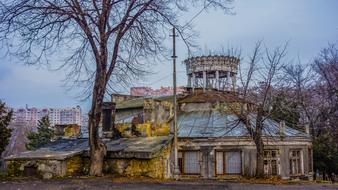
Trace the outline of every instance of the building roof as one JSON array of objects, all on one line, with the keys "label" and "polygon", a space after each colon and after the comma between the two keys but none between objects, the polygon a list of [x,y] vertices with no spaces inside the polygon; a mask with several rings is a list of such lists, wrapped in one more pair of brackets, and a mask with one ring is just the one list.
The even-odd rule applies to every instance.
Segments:
[{"label": "building roof", "polygon": [[[215,90],[209,90],[205,92],[204,93],[202,89],[195,89],[195,92],[192,93],[187,95],[178,94],[178,102],[181,103],[203,103],[208,102],[212,103],[219,102],[246,102],[236,94],[232,92],[219,91]],[[117,103],[116,108],[117,109],[124,109],[143,108],[144,104],[144,100],[149,99],[151,99],[159,101],[172,101],[173,99],[173,95],[170,95],[166,96],[155,96],[151,97],[149,96],[132,99]],[[249,104],[251,102],[245,101]]]},{"label": "building roof", "polygon": [[[161,136],[157,137],[147,137],[127,138],[123,138],[116,140],[105,140],[107,147],[107,156],[113,158],[132,158],[149,159],[158,156],[162,149],[168,146],[171,142],[173,136]],[[35,159],[64,160],[71,157],[75,155],[79,155],[85,153],[87,156],[89,149],[88,138],[80,138],[78,139],[60,139],[50,143],[39,149],[34,151],[28,151],[13,155],[5,158],[5,160],[20,160]]]},{"label": "building roof", "polygon": [[139,108],[143,108],[144,104],[144,100],[149,99],[151,99],[161,101],[168,101],[173,99],[173,96],[171,95],[167,96],[163,96],[147,97],[143,97],[132,99],[117,103],[116,108],[117,109],[128,109]]},{"label": "building roof", "polygon": [[213,90],[209,90],[204,92],[200,89],[197,90],[195,90],[195,92],[185,96],[186,97],[182,97],[179,101],[181,103],[203,103],[208,102],[212,103],[221,102],[246,102],[236,94],[233,92],[219,91]]},{"label": "building roof", "polygon": [[123,138],[113,141],[109,141],[107,144],[106,142],[108,153],[107,155],[112,158],[133,158],[148,159],[156,157],[160,154],[161,150],[162,150],[170,144],[173,137],[171,136],[160,136],[156,137],[147,137],[127,138]]},{"label": "building roof", "polygon": [[[183,138],[190,138],[213,137],[242,137],[249,136],[248,132],[243,122],[240,122],[237,116],[232,114],[227,114],[214,110],[212,111],[196,111],[185,113],[180,113],[178,120],[178,137]],[[280,136],[279,123],[269,118],[266,118],[263,123],[264,127],[263,134],[265,136]],[[285,136],[288,137],[308,137],[308,134],[290,127],[286,126],[285,129]],[[256,115],[251,114],[252,122],[255,122]]]},{"label": "building roof", "polygon": [[17,154],[6,157],[5,160],[30,159],[48,159],[63,160],[76,155],[84,153],[82,152],[88,149],[88,139],[83,138],[79,139],[60,139],[50,143],[34,151],[27,151]]}]

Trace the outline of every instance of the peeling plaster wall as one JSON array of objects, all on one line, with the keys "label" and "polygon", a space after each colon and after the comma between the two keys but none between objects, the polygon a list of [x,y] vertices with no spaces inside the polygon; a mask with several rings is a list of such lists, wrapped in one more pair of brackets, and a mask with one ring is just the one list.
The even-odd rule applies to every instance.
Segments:
[{"label": "peeling plaster wall", "polygon": [[12,177],[16,177],[25,176],[24,173],[25,167],[33,167],[31,166],[37,167],[37,174],[35,177],[43,178],[48,179],[55,177],[62,177],[66,176],[67,172],[67,170],[66,161],[54,160],[11,160],[13,161],[8,161],[6,162],[8,175]]},{"label": "peeling plaster wall", "polygon": [[118,159],[112,158],[105,158],[104,173],[115,174],[120,176],[131,177],[141,177],[139,176],[161,179],[170,178],[170,159],[169,159],[171,151],[171,145],[165,149],[161,151],[161,153],[157,157],[150,159],[138,159],[134,158],[130,159],[116,158]]},{"label": "peeling plaster wall", "polygon": [[72,157],[65,160],[48,160],[40,159],[36,160],[32,159],[20,160],[12,160],[6,161],[7,171],[8,175],[11,177],[16,177],[25,176],[24,171],[26,166],[27,167],[36,167],[37,169],[36,177],[48,179],[58,177],[72,176],[81,175],[83,172],[83,163],[81,155],[77,155]]},{"label": "peeling plaster wall", "polygon": [[[181,139],[179,143],[179,151],[197,150],[201,152],[201,172],[200,176],[196,176],[194,177],[211,178],[227,178],[232,176],[228,175],[216,176],[215,165],[215,151],[241,151],[242,169],[242,176],[247,176],[254,177],[256,170],[256,155],[257,153],[254,144],[250,143],[246,139],[236,140],[232,139],[219,141],[211,139]],[[309,165],[308,151],[312,146],[308,140],[304,139],[304,141],[292,140],[288,139],[289,142],[279,141],[265,145],[265,149],[275,149],[280,151],[279,157],[280,171],[280,177],[284,179],[288,179],[294,177],[307,178],[311,169]],[[289,154],[290,150],[301,150],[303,153],[303,175],[297,176],[290,176],[290,169]]]}]

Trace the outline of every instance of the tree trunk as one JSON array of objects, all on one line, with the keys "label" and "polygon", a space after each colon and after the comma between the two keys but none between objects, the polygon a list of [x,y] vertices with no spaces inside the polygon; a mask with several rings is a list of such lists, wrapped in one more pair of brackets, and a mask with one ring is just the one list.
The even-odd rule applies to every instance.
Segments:
[{"label": "tree trunk", "polygon": [[259,178],[264,176],[264,149],[263,142],[261,136],[260,137],[256,136],[255,139],[255,143],[257,152],[256,161],[257,159],[256,166],[256,177],[260,177]]},{"label": "tree trunk", "polygon": [[259,178],[264,176],[264,146],[262,138],[262,131],[263,127],[262,118],[262,112],[260,111],[258,111],[256,121],[256,128],[254,137],[254,141],[256,146],[257,153],[256,160],[257,160],[256,165],[256,177],[260,177]]},{"label": "tree trunk", "polygon": [[102,108],[105,89],[104,75],[99,73],[98,71],[96,75],[95,82],[93,92],[92,106],[89,115],[89,135],[90,157],[90,168],[89,175],[94,176],[102,176],[102,172],[104,160],[104,156],[106,155],[106,147],[105,145],[99,137],[99,135],[98,130],[101,119]]}]

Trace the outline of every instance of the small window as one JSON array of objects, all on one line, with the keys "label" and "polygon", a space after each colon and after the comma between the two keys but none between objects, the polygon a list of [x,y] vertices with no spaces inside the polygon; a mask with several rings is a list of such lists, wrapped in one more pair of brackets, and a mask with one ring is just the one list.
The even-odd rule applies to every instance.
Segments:
[{"label": "small window", "polygon": [[24,176],[31,177],[31,176],[36,177],[38,174],[37,169],[38,167],[33,165],[31,166],[25,166],[24,169],[23,174],[24,172]]}]

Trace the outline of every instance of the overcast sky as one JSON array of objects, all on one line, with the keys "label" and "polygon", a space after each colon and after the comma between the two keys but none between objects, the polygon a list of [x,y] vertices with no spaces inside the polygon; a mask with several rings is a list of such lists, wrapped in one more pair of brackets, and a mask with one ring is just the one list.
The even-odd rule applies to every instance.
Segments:
[{"label": "overcast sky", "polygon": [[[256,41],[263,39],[265,44],[269,47],[273,47],[289,41],[288,54],[288,59],[292,60],[299,55],[302,62],[307,63],[311,61],[318,53],[322,48],[326,47],[329,42],[334,43],[338,42],[338,0],[292,0],[236,0],[233,5],[235,14],[231,15],[226,15],[220,11],[210,10],[199,15],[193,22],[195,29],[199,35],[196,42],[203,51],[220,51],[222,48],[233,47],[242,49],[242,56],[247,56],[252,49]],[[4,100],[9,106],[16,107],[23,107],[27,104],[31,107],[70,107],[78,105],[82,106],[85,110],[89,110],[89,103],[80,101],[76,96],[76,92],[70,91],[63,87],[62,82],[64,76],[62,71],[52,72],[42,67],[28,66],[16,63],[8,58],[2,58],[0,62],[0,99]],[[149,77],[144,81],[139,81],[133,86],[150,86],[157,89],[161,86],[171,86],[172,81],[171,76],[172,68],[171,61],[167,61],[156,65],[152,69],[155,74]],[[178,85],[186,85],[185,67],[180,63],[187,57],[187,50],[180,40],[178,46]],[[182,21],[188,21],[198,10],[195,9],[190,11],[186,16],[182,17]],[[128,89],[123,90],[127,93]]]}]

